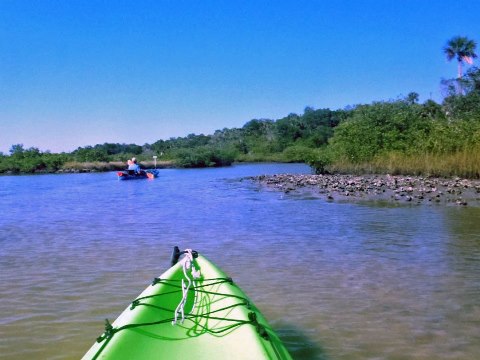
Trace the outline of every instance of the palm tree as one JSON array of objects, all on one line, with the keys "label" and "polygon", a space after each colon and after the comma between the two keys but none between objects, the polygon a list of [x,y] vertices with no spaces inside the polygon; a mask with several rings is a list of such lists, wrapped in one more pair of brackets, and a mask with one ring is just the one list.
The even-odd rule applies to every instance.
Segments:
[{"label": "palm tree", "polygon": [[458,79],[462,79],[462,69],[463,61],[472,64],[473,62],[473,58],[477,58],[477,54],[475,53],[476,45],[475,41],[471,40],[466,37],[456,36],[449,40],[444,48],[444,52],[447,56],[447,60],[451,61],[454,58],[456,58],[458,62]]}]

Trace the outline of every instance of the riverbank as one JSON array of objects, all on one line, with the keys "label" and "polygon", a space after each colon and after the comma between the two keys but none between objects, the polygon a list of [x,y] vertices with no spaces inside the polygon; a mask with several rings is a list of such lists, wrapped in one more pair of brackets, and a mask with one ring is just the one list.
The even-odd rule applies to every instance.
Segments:
[{"label": "riverbank", "polygon": [[[58,169],[41,168],[31,172],[26,172],[9,170],[2,173],[1,175],[10,175],[43,174],[57,174],[80,173],[94,173],[98,172],[121,171],[127,168],[126,162],[67,162]],[[152,169],[154,168],[159,169],[174,168],[178,166],[172,161],[157,161],[156,163],[153,161],[143,161],[139,163],[142,169]]]},{"label": "riverbank", "polygon": [[374,175],[302,175],[281,174],[277,175],[264,175],[245,178],[256,182],[267,188],[294,195],[320,198],[330,201],[346,201],[350,202],[365,201],[384,201],[401,204],[437,204],[463,206],[469,205],[474,206],[480,206],[480,180],[473,180],[457,178],[440,178],[408,176]]},{"label": "riverbank", "polygon": [[[116,171],[120,171],[124,170],[128,167],[125,162],[89,162],[85,163],[75,162],[68,162],[60,169],[55,172],[58,173],[74,173],[97,172]],[[139,163],[142,169],[151,169],[155,168],[158,169],[171,168],[176,166],[172,161],[157,161],[156,163],[153,161],[141,161]]]}]

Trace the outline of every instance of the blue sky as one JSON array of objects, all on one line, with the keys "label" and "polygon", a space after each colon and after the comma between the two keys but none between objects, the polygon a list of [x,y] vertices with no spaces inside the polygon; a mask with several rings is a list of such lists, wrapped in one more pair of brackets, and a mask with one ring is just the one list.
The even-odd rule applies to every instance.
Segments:
[{"label": "blue sky", "polygon": [[419,93],[422,102],[430,97],[441,102],[440,79],[456,77],[456,62],[447,62],[442,50],[447,40],[456,35],[466,36],[480,43],[480,1],[375,0],[284,1],[208,1],[158,0],[154,1],[0,0],[0,150],[7,154],[12,144],[22,143],[27,148],[33,146],[45,151],[71,151],[80,146],[111,142],[144,144],[192,133],[212,134],[216,129],[240,127],[253,118],[278,119],[292,112],[302,113],[305,106],[336,109],[360,103],[393,99],[413,91]]}]

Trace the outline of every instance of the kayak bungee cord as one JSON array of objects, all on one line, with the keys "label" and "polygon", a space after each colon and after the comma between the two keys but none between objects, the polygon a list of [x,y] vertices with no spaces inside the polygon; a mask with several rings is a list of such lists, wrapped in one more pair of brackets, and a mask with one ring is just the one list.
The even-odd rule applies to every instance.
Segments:
[{"label": "kayak bungee cord", "polygon": [[[250,324],[263,339],[270,340],[269,334],[264,325],[258,322],[256,313],[253,309],[248,298],[241,296],[222,292],[210,291],[206,289],[225,284],[236,286],[231,278],[225,277],[201,279],[200,270],[195,267],[194,262],[195,252],[189,249],[184,252],[185,256],[183,263],[183,273],[189,285],[185,285],[185,279],[167,279],[155,278],[150,286],[160,284],[174,288],[170,291],[164,291],[160,293],[136,298],[131,304],[130,311],[139,306],[146,306],[166,312],[173,313],[173,317],[169,317],[156,321],[126,324],[115,328],[106,319],[105,332],[96,339],[98,343],[103,343],[91,359],[97,359],[116,333],[128,329],[158,325],[169,323],[179,326],[184,323],[185,319],[191,321],[194,325],[185,333],[187,337],[208,333],[215,336],[229,332],[243,325]],[[217,296],[224,300],[228,298],[238,299],[238,302],[214,310],[210,310],[203,313],[193,314],[199,295]],[[182,292],[182,297],[175,310],[146,302],[148,300]],[[248,319],[237,319],[213,315],[242,306],[249,310]],[[192,291],[194,299],[192,309],[185,316],[185,307],[188,295]],[[228,322],[219,327],[209,327],[200,323],[201,319],[218,321],[218,325],[222,322]],[[280,358],[275,344],[271,343],[275,353]],[[191,278],[187,273],[191,272]]]},{"label": "kayak bungee cord", "polygon": [[[212,314],[231,309],[238,306],[245,306],[250,310],[250,302],[246,298],[231,294],[227,294],[203,290],[202,287],[209,286],[225,283],[233,284],[232,278],[216,278],[212,279],[203,279],[204,282],[214,281],[213,283],[200,285],[189,290],[204,294],[215,295],[240,299],[242,302],[237,303],[202,314],[192,315],[188,315],[184,318],[191,321],[196,325],[202,328],[203,331],[214,335],[221,334],[234,329],[239,326],[247,324],[253,325],[257,331],[264,339],[268,340],[269,336],[264,326],[258,323],[255,312],[250,312],[248,316],[249,320],[233,319],[211,316]],[[129,329],[163,324],[173,322],[174,318],[168,318],[163,320],[134,324],[127,324],[115,329],[106,318],[105,332],[97,338],[97,343],[105,342],[92,359],[96,360],[101,353],[115,334],[123,330]],[[141,300],[152,298],[174,293],[178,293],[182,291],[181,286],[171,283],[181,281],[179,280],[168,280],[155,278],[152,285],[161,283],[181,289],[164,293],[138,298],[132,302],[131,310],[140,305],[153,307],[161,310],[172,311],[171,309],[164,308],[159,306],[141,302]],[[228,321],[232,324],[217,330],[211,329],[193,320],[197,318],[203,318],[222,321]]]}]

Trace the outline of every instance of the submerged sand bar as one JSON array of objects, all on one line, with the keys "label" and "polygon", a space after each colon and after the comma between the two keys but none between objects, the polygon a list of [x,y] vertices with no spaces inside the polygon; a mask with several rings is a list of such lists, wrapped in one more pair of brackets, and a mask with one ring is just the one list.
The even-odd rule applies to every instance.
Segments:
[{"label": "submerged sand bar", "polygon": [[329,201],[389,201],[397,203],[414,204],[438,204],[464,206],[469,205],[480,206],[480,180],[475,180],[456,178],[451,179],[409,176],[373,175],[316,175],[280,174],[278,175],[264,175],[246,178],[269,188],[293,194],[324,198]]}]

